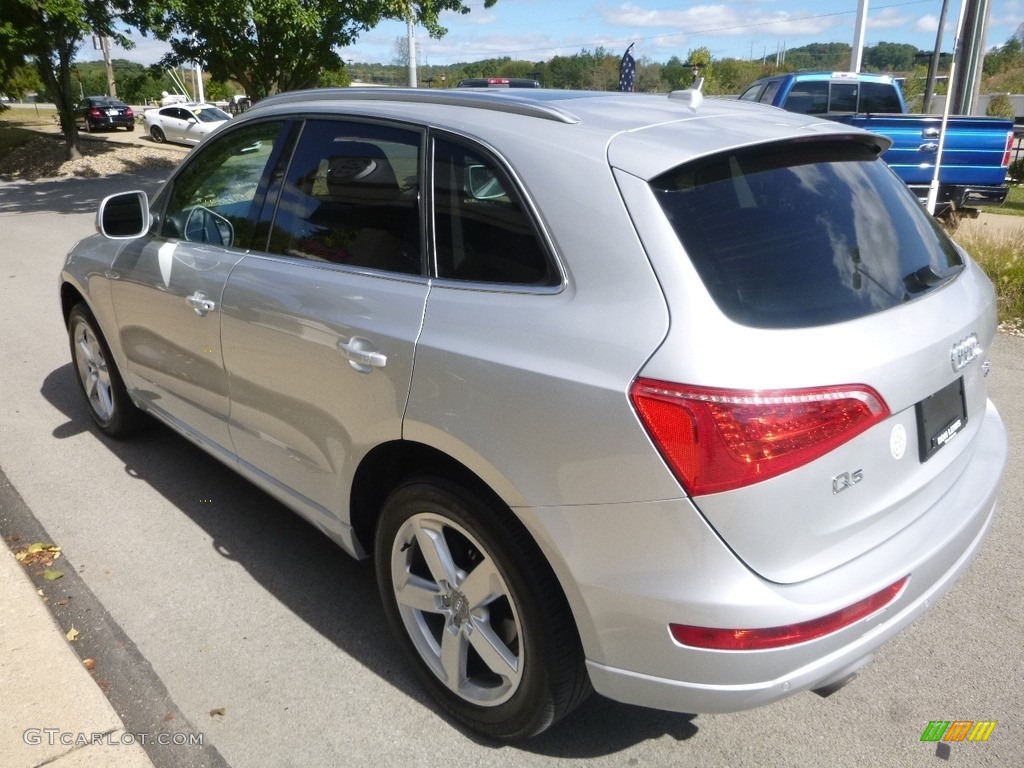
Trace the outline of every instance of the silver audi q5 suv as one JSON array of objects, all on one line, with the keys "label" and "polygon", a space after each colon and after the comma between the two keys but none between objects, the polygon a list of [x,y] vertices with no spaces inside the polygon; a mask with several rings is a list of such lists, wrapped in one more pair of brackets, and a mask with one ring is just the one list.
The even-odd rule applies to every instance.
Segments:
[{"label": "silver audi q5 suv", "polygon": [[270,97],[202,141],[151,200],[142,191],[112,196],[100,205],[97,234],[75,245],[60,276],[60,296],[78,381],[99,430],[123,438],[152,417],[183,434],[310,521],[355,557],[373,557],[387,619],[424,684],[450,717],[501,739],[537,734],[595,691],[618,701],[688,713],[742,710],[806,690],[837,686],[948,589],[973,559],[990,527],[1006,455],[1005,428],[986,394],[987,352],[996,329],[993,287],[880,159],[888,140],[832,122],[690,92],[650,95],[511,89],[446,91],[329,89]]}]

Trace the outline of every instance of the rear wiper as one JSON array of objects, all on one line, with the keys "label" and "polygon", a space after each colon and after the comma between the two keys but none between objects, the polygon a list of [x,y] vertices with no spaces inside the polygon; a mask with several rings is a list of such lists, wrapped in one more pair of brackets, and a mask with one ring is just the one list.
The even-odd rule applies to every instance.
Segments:
[{"label": "rear wiper", "polygon": [[929,264],[903,277],[903,284],[908,293],[914,294],[933,289],[953,279],[963,268],[962,263],[939,273]]}]

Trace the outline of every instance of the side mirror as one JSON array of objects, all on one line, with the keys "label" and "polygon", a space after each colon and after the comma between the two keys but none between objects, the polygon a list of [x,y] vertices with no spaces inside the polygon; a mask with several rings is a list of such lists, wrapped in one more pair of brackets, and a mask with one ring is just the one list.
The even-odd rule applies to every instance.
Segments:
[{"label": "side mirror", "polygon": [[102,200],[97,214],[96,225],[100,234],[111,239],[131,239],[139,237],[148,232],[151,224],[148,197],[144,191],[132,191],[109,196]]}]

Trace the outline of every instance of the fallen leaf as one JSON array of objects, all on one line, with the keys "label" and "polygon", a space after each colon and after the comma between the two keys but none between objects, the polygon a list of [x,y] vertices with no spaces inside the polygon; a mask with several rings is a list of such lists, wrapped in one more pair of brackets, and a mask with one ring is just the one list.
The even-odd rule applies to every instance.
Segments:
[{"label": "fallen leaf", "polygon": [[40,543],[34,543],[27,548],[27,553],[32,554],[41,551],[46,548],[47,545]]},{"label": "fallen leaf", "polygon": [[210,710],[210,716],[213,717],[218,716],[222,716],[220,717],[226,716],[226,708],[220,707],[222,708],[215,708]]},{"label": "fallen leaf", "polygon": [[80,633],[73,626],[66,634],[66,639],[69,641],[74,642],[78,637]]},{"label": "fallen leaf", "polygon": [[48,581],[54,581],[63,577],[64,574],[60,571],[52,569],[46,569],[43,573],[43,578]]},{"label": "fallen leaf", "polygon": [[57,605],[61,606],[65,606],[69,605],[71,601],[70,598],[65,598],[58,601]]},{"label": "fallen leaf", "polygon": [[15,554],[15,558],[20,562],[26,561],[28,555],[27,551],[20,551]]},{"label": "fallen leaf", "polygon": [[88,658],[83,660],[83,665],[87,670],[92,671],[96,668],[96,663],[94,659]]}]

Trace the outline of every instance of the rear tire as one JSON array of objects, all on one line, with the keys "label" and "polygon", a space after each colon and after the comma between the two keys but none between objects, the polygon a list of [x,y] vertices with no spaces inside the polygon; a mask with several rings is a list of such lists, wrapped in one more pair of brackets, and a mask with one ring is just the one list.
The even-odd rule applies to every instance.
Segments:
[{"label": "rear tire", "polygon": [[484,501],[460,487],[437,478],[419,478],[400,487],[386,500],[377,528],[375,552],[378,583],[389,625],[412,662],[420,681],[450,715],[473,730],[492,738],[511,739],[539,734],[582,702],[591,691],[579,641],[565,597],[545,560],[510,519],[511,513]]},{"label": "rear tire", "polygon": [[166,139],[165,135],[161,129],[157,126],[153,126],[150,131],[151,136],[154,141],[158,143],[163,143]]},{"label": "rear tire", "polygon": [[73,365],[76,371],[78,384],[89,406],[90,414],[100,430],[109,436],[117,438],[127,437],[137,432],[143,423],[143,416],[128,396],[123,380],[113,361],[109,348],[91,311],[81,302],[70,311],[68,322],[68,331]]}]

